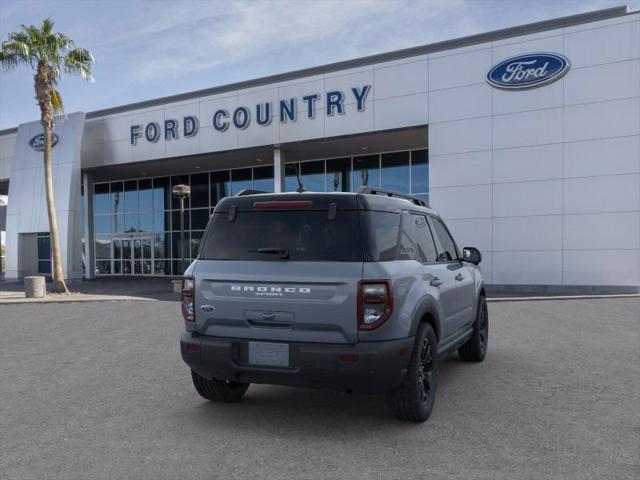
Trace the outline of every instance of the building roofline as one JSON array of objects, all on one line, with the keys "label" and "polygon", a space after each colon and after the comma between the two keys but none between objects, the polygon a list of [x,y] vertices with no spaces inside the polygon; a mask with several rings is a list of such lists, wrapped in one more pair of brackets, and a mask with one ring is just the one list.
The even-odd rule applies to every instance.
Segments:
[{"label": "building roofline", "polygon": [[[87,119],[95,118],[145,108],[217,94],[279,82],[297,79],[320,74],[411,57],[505,39],[543,31],[589,23],[633,14],[638,12],[629,12],[626,5],[614,7],[506,28],[399,50],[388,52],[297,70],[219,86],[117,106],[90,112],[85,115]],[[0,130],[0,136],[17,132],[17,127]]]}]

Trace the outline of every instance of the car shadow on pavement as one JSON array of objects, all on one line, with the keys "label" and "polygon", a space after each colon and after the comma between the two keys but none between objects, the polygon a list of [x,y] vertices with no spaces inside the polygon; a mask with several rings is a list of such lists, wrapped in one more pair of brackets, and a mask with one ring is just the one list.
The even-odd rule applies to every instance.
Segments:
[{"label": "car shadow on pavement", "polygon": [[[349,394],[344,392],[314,389],[264,385],[251,385],[241,402],[229,404],[210,402],[203,400],[193,409],[180,413],[190,418],[180,418],[184,421],[192,422],[194,427],[201,428],[206,425],[210,427],[254,430],[258,428],[292,433],[305,431],[312,432],[313,436],[330,438],[338,430],[351,430],[355,432],[362,428],[389,428],[395,426],[406,428],[416,424],[396,420],[387,406],[384,395]],[[469,364],[460,360],[457,356],[452,356],[440,362],[438,385],[438,397],[434,413],[438,411],[438,403],[444,403],[447,388]]]}]

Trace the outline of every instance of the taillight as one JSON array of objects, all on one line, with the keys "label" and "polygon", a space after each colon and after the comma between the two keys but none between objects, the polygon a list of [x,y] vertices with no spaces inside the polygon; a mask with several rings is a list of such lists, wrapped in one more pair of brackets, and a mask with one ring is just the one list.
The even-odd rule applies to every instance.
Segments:
[{"label": "taillight", "polygon": [[358,289],[358,330],[372,330],[378,327],[388,319],[391,315],[393,307],[393,298],[391,284],[388,280],[369,280],[359,282]]},{"label": "taillight", "polygon": [[195,282],[193,277],[184,277],[182,280],[182,286],[181,303],[182,313],[185,321],[190,322],[195,322]]}]

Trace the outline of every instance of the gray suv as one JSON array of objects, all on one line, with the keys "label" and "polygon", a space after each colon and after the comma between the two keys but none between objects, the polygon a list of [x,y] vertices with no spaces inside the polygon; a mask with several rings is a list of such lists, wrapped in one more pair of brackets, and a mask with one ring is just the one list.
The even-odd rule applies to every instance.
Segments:
[{"label": "gray suv", "polygon": [[356,193],[293,193],[263,194],[249,191],[221,200],[210,219],[197,259],[190,265],[183,279],[181,306],[186,328],[181,338],[181,355],[190,368],[196,392],[208,400],[228,402],[240,400],[251,383],[258,383],[338,389],[349,392],[384,393],[394,414],[399,418],[419,422],[428,419],[436,394],[438,360],[456,350],[463,360],[478,362],[485,358],[488,336],[488,317],[483,280],[478,265],[482,259],[479,250],[469,247],[460,251],[442,219],[419,198],[365,186]]}]

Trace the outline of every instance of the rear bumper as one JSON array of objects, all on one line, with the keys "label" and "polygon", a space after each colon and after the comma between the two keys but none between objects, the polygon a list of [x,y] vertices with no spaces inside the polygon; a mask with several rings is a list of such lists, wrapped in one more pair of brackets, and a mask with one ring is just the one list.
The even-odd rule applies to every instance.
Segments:
[{"label": "rear bumper", "polygon": [[413,343],[413,337],[397,340],[381,342],[365,342],[350,344],[289,343],[289,367],[268,367],[249,365],[248,360],[248,340],[242,339],[204,336],[184,331],[180,340],[182,357],[192,370],[204,377],[250,383],[259,383],[308,387],[315,387],[367,393],[381,393],[391,390],[400,385],[406,374]]}]

